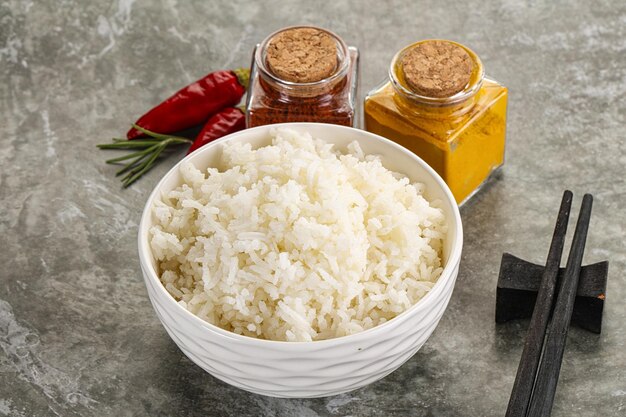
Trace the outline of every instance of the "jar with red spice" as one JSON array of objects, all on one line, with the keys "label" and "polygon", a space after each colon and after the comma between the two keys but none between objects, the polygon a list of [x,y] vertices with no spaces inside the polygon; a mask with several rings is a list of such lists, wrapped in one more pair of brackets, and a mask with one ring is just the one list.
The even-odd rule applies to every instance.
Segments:
[{"label": "jar with red spice", "polygon": [[358,50],[353,47],[348,47],[341,38],[327,30],[311,26],[297,26],[285,28],[273,33],[254,49],[252,61],[250,83],[246,108],[246,121],[247,127],[286,122],[320,122],[351,126],[356,124],[355,100],[358,81]]}]

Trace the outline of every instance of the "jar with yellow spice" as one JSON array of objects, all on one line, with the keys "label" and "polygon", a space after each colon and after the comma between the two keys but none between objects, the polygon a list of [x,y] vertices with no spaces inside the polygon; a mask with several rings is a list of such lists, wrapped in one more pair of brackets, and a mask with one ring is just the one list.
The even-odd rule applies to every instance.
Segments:
[{"label": "jar with yellow spice", "polygon": [[482,63],[478,56],[468,48],[455,42],[443,40],[425,40],[410,45],[398,52],[392,61],[389,72],[389,79],[366,95],[364,109],[366,130],[388,138],[413,151],[439,173],[448,185],[459,204],[468,200],[501,166],[504,161],[507,97],[507,88],[485,77]]}]

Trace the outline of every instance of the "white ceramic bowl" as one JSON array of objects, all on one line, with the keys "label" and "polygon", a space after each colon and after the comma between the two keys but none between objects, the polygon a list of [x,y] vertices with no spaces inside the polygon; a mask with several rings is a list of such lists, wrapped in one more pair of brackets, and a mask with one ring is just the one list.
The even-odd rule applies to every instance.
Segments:
[{"label": "white ceramic bowl", "polygon": [[[153,222],[152,208],[154,200],[164,191],[171,190],[180,184],[179,163],[166,174],[149,197],[142,216],[138,239],[141,266],[149,297],[160,320],[170,336],[188,358],[215,377],[239,388],[260,394],[278,397],[322,397],[357,389],[386,376],[414,355],[435,329],[450,299],[458,271],[462,246],[462,228],[459,210],[449,189],[436,172],[410,151],[384,138],[365,131],[335,125],[311,123],[293,123],[284,126],[311,133],[315,137],[334,143],[340,150],[355,139],[366,153],[380,154],[386,168],[405,174],[413,181],[426,183],[428,199],[442,199],[449,225],[443,253],[445,267],[441,276],[430,292],[411,308],[388,322],[357,334],[328,340],[309,342],[286,342],[262,340],[235,334],[205,322],[178,305],[162,285],[156,273],[156,265],[149,247],[148,232]],[[274,126],[262,126],[235,133],[207,145],[186,158],[200,168],[205,168],[215,163],[221,152],[222,145],[227,142],[250,142],[255,148],[269,144],[269,131]]]}]

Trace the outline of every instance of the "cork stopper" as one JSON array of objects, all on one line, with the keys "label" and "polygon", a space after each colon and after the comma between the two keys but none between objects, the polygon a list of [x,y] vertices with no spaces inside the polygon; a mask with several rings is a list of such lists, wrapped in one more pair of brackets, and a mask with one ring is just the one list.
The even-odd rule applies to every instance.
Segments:
[{"label": "cork stopper", "polygon": [[404,78],[409,87],[416,93],[423,96],[437,98],[451,97],[465,88],[470,80],[474,64],[468,52],[460,46],[451,42],[434,40],[420,43],[406,52],[401,60],[401,67],[404,73]]},{"label": "cork stopper", "polygon": [[272,73],[283,80],[300,83],[316,82],[329,77],[335,72],[338,64],[337,51],[337,44],[334,38],[328,33],[320,29],[312,28],[293,28],[280,32],[269,41],[266,54],[266,61]]}]

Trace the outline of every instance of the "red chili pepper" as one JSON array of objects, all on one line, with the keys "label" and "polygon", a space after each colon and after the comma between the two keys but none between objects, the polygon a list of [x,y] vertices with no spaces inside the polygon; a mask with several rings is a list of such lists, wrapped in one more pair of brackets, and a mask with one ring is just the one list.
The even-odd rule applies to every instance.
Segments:
[{"label": "red chili pepper", "polygon": [[[177,132],[203,123],[212,115],[223,108],[237,105],[246,90],[249,78],[249,70],[244,69],[229,71],[217,71],[209,74],[203,78],[183,88],[139,118],[136,124],[148,130],[165,134]],[[144,136],[139,130],[133,128],[128,131],[127,136],[129,140]]]},{"label": "red chili pepper", "polygon": [[190,147],[187,154],[191,153],[197,149],[214,140],[224,136],[245,129],[245,115],[241,109],[233,107],[229,107],[213,115],[207,122]]}]

